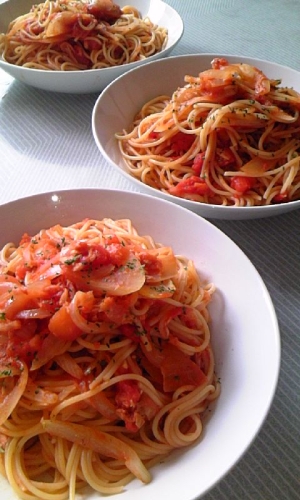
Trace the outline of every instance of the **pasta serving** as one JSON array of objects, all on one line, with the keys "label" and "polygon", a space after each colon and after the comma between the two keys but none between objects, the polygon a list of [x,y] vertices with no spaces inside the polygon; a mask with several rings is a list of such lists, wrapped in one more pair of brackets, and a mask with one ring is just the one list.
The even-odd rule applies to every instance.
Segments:
[{"label": "pasta serving", "polygon": [[168,33],[166,29],[155,24],[147,17],[143,19],[135,7],[128,5],[122,9],[111,0],[47,0],[43,3],[33,5],[30,12],[19,17],[10,23],[7,33],[0,34],[0,51],[5,61],[15,65],[44,70],[75,70],[98,69],[121,65],[141,60],[163,50],[167,42]]},{"label": "pasta serving", "polygon": [[281,80],[271,80],[260,70],[247,64],[229,64],[226,59],[217,58],[212,61],[212,68],[202,72],[197,76],[185,75],[185,85],[175,90],[171,96],[161,95],[146,103],[138,113],[131,127],[116,134],[122,156],[130,173],[147,185],[172,195],[197,202],[233,206],[251,206],[287,202],[300,198],[300,117],[300,94],[290,88],[280,87]]},{"label": "pasta serving", "polygon": [[207,408],[218,396],[221,388],[215,374],[213,350],[211,346],[208,305],[215,290],[214,284],[203,284],[193,263],[184,256],[174,254],[171,248],[157,243],[149,236],[141,236],[128,219],[85,220],[69,226],[56,225],[31,237],[25,233],[19,245],[9,243],[1,250],[0,279],[0,441],[2,449],[0,469],[19,497],[25,500],[33,499],[74,500],[76,492],[88,486],[102,494],[117,493],[134,477],[147,484],[151,479],[149,468],[163,459],[174,449],[188,446],[200,438]]}]

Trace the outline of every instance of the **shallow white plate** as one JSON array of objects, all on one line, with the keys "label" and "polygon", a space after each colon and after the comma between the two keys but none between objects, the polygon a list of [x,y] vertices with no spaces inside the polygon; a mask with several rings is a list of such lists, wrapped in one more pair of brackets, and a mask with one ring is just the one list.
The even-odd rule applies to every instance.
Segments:
[{"label": "shallow white plate", "polygon": [[[183,34],[183,22],[180,16],[172,7],[160,0],[116,0],[115,2],[121,7],[128,5],[135,6],[139,11],[143,17],[148,16],[152,22],[168,29],[168,40],[165,48],[160,52],[144,60],[115,67],[91,70],[62,72],[64,71],[49,71],[26,68],[8,63],[0,56],[0,67],[5,71],[15,78],[27,84],[44,90],[67,93],[88,93],[99,92],[117,77],[129,70],[153,60],[165,57],[171,52],[180,40]],[[0,32],[6,32],[10,22],[20,15],[27,13],[35,2],[32,0],[8,0],[0,5]]]},{"label": "shallow white plate", "polygon": [[[168,498],[175,500],[194,500],[212,488],[240,459],[259,431],[269,410],[276,389],[280,364],[280,339],[277,320],[272,302],[263,281],[247,257],[228,237],[209,222],[195,214],[177,205],[158,198],[136,193],[96,189],[84,189],[40,194],[0,206],[1,231],[0,236],[0,247],[12,240],[17,244],[24,231],[33,235],[41,229],[58,223],[70,224],[88,217],[99,218],[130,218],[141,234],[151,234],[156,241],[172,246],[175,252],[192,258],[203,278],[213,281],[217,288],[211,307],[213,344],[216,357],[216,371],[221,380],[222,392],[205,427],[202,441],[192,448],[176,453],[168,460],[152,469],[153,481],[146,486],[135,480],[126,487],[125,491],[115,498],[125,500],[148,500]],[[1,500],[12,500],[14,496],[6,480],[0,479]],[[95,493],[85,498],[99,500],[99,495]]]},{"label": "shallow white plate", "polygon": [[215,54],[198,54],[194,55],[173,56],[166,59],[149,63],[120,77],[106,88],[97,100],[93,111],[92,122],[93,133],[97,146],[108,162],[129,180],[139,189],[146,193],[161,197],[179,204],[207,218],[224,219],[248,219],[266,217],[279,214],[300,208],[300,200],[270,206],[258,207],[227,207],[190,201],[167,194],[146,185],[129,173],[119,150],[118,144],[115,138],[115,133],[129,128],[135,115],[147,101],[160,95],[171,95],[177,88],[184,86],[184,78],[186,74],[195,75],[211,67],[211,62],[214,57],[225,57],[229,62],[236,63],[244,62],[257,67],[263,71],[269,78],[282,79],[282,86],[288,86],[300,90],[300,73],[290,68],[266,61],[239,56],[235,56]]}]

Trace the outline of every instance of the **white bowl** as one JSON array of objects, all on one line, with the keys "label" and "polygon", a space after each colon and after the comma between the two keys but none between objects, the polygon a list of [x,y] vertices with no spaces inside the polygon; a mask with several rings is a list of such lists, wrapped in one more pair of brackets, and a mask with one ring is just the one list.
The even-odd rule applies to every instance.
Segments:
[{"label": "white bowl", "polygon": [[[46,193],[15,201],[0,206],[1,231],[0,236],[0,248],[8,241],[18,242],[21,235],[25,232],[33,235],[42,228],[46,228],[57,223],[70,224],[87,217],[98,218],[130,218],[141,234],[151,234],[156,241],[171,246],[177,254],[183,254],[193,259],[203,278],[213,281],[217,288],[210,309],[212,320],[211,326],[213,345],[216,358],[216,371],[221,380],[221,394],[205,426],[203,438],[200,443],[181,452],[176,452],[167,460],[152,469],[153,478],[151,483],[146,486],[135,480],[117,497],[123,500],[149,500],[167,498],[171,495],[172,500],[192,500],[201,496],[216,484],[239,460],[257,435],[268,413],[277,385],[280,363],[280,339],[277,320],[272,302],[263,281],[250,261],[235,243],[208,221],[173,203],[143,194],[99,189],[81,189]],[[1,478],[0,487],[2,500],[13,500],[13,494],[5,479]],[[100,497],[96,493],[84,498],[95,499]]]},{"label": "white bowl", "polygon": [[230,63],[238,63],[243,62],[258,67],[270,78],[278,79],[282,77],[282,86],[294,87],[300,91],[300,73],[290,68],[281,66],[277,64],[247,57],[215,54],[199,54],[193,55],[172,56],[166,59],[149,63],[124,75],[109,85],[96,101],[92,117],[92,126],[94,138],[101,153],[114,168],[132,182],[135,187],[146,193],[161,197],[179,204],[207,218],[222,219],[249,219],[266,217],[279,214],[300,208],[300,200],[275,205],[248,207],[222,206],[191,201],[176,197],[153,188],[145,184],[130,174],[121,155],[115,134],[129,128],[135,115],[147,101],[160,95],[167,95],[171,96],[176,89],[184,85],[184,76],[188,74],[195,76],[200,72],[210,68],[212,59],[216,57],[225,57]]},{"label": "white bowl", "polygon": [[[115,67],[91,70],[75,71],[51,71],[32,69],[14,65],[4,61],[0,54],[0,67],[5,71],[18,80],[24,83],[44,90],[67,93],[78,93],[76,94],[99,92],[105,88],[109,83],[127,71],[145,63],[149,61],[165,57],[171,52],[180,40],[183,34],[183,22],[180,16],[172,7],[160,0],[133,0],[129,2],[125,0],[117,0],[116,3],[121,7],[128,5],[135,6],[139,11],[143,17],[148,15],[152,22],[168,29],[168,40],[165,48],[160,52],[144,60]],[[10,22],[20,15],[27,13],[34,3],[33,0],[8,0],[0,5],[0,33],[5,33]]]}]

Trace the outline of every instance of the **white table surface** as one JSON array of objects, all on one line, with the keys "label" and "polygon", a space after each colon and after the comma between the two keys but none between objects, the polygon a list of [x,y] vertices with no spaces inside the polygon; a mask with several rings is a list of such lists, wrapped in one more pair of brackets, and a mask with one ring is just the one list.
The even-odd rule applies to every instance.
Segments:
[{"label": "white table surface", "polygon": [[[251,221],[211,221],[238,244],[250,258],[260,273],[270,292],[278,317],[281,332],[282,358],[280,377],[276,395],[269,414],[258,436],[240,462],[219,484],[203,497],[204,500],[294,500],[300,498],[300,330],[299,322],[300,310],[300,210],[281,216]],[[14,80],[0,70],[0,204],[28,195],[52,190],[83,187],[102,187],[135,190],[129,182],[111,169],[99,152],[93,140],[91,129],[91,113],[98,94],[74,95],[50,93],[31,88]],[[300,70],[300,0],[167,0],[181,15],[185,24],[184,36],[171,55],[203,52],[233,54],[267,59]]]}]

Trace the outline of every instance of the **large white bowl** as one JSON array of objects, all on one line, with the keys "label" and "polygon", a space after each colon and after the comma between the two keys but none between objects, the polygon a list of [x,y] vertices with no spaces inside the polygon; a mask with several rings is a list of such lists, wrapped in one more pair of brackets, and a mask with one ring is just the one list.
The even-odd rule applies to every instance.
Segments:
[{"label": "large white bowl", "polygon": [[[67,93],[88,93],[99,92],[105,88],[109,83],[127,71],[150,61],[165,57],[170,53],[180,40],[183,34],[183,22],[180,16],[172,7],[160,0],[115,0],[120,7],[127,5],[132,5],[136,7],[144,18],[147,14],[153,23],[168,29],[168,40],[166,46],[162,51],[143,60],[136,62],[114,67],[100,69],[77,71],[50,71],[26,68],[8,63],[0,56],[0,67],[5,71],[15,78],[27,84],[44,90]],[[34,0],[8,0],[0,5],[0,32],[6,32],[10,22],[20,15],[27,13],[34,3]],[[42,0],[36,3],[42,3]]]},{"label": "large white bowl", "polygon": [[246,57],[215,54],[198,54],[195,55],[172,56],[166,59],[149,63],[120,77],[107,87],[97,100],[94,107],[92,118],[92,126],[94,138],[100,151],[111,165],[135,185],[138,189],[150,194],[175,202],[207,218],[222,219],[249,219],[266,217],[279,214],[300,208],[300,200],[269,206],[243,207],[223,206],[201,203],[183,199],[155,189],[145,184],[130,174],[122,157],[115,137],[116,133],[129,128],[135,115],[147,101],[160,95],[172,95],[177,88],[184,85],[184,78],[186,74],[195,75],[204,70],[210,68],[212,59],[216,57],[225,57],[229,62],[236,63],[244,62],[257,67],[263,71],[269,78],[282,79],[282,84],[300,90],[300,73],[290,68],[281,66],[271,62]]},{"label": "large white bowl", "polygon": [[[202,441],[189,449],[176,453],[163,463],[152,468],[153,480],[147,487],[135,479],[117,498],[124,500],[148,500],[168,498],[175,500],[194,500],[209,490],[237,463],[256,436],[269,410],[277,385],[280,363],[280,339],[277,320],[269,294],[260,276],[244,253],[224,234],[208,221],[177,205],[158,198],[138,193],[96,189],[84,189],[46,193],[0,205],[1,230],[0,235],[0,247],[11,240],[17,243],[24,232],[33,235],[41,229],[58,223],[71,224],[86,217],[99,218],[130,218],[141,234],[151,234],[156,241],[172,246],[175,252],[192,258],[204,279],[212,280],[217,288],[210,310],[212,318],[211,330],[216,360],[216,371],[221,380],[221,393],[205,427]],[[5,479],[0,479],[1,500],[13,500],[13,494]],[[99,499],[99,495],[95,493],[87,498],[95,500]]]}]

